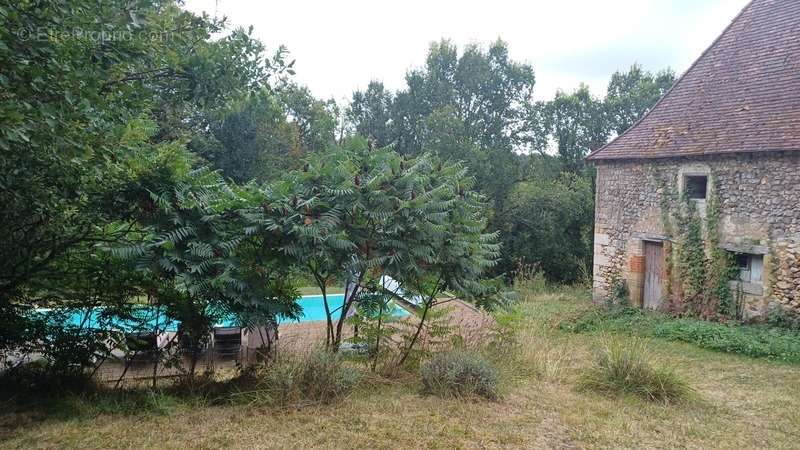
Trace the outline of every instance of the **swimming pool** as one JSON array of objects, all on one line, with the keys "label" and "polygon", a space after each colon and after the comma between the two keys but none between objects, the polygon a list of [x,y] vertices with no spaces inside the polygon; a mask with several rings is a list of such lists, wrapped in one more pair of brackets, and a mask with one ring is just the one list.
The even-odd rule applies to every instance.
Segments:
[{"label": "swimming pool", "polygon": [[[133,331],[145,329],[175,332],[180,322],[167,317],[162,310],[153,306],[136,307],[132,312],[131,318],[123,318],[106,314],[104,308],[100,307],[89,309],[61,310],[41,309],[37,312],[47,315],[50,321],[68,326],[81,326],[88,329],[97,329],[112,328],[127,331]],[[327,320],[322,295],[301,296],[297,301],[302,310],[300,317],[296,320],[282,319],[278,323],[291,323]],[[335,312],[333,317],[339,317],[339,311],[344,301],[344,294],[328,295],[328,300],[331,310]],[[227,317],[214,324],[214,327],[235,327],[240,326],[234,317]],[[393,314],[398,316],[409,314],[402,308],[395,306]]]}]

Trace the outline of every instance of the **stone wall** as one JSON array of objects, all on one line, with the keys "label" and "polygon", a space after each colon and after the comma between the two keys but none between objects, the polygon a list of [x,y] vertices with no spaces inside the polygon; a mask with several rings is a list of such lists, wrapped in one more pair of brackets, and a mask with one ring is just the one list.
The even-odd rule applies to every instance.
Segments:
[{"label": "stone wall", "polygon": [[[663,241],[668,248],[671,242],[670,211],[662,211],[662,204],[671,209],[676,206],[669,203],[669,191],[682,190],[684,175],[710,175],[721,208],[719,232],[721,245],[764,254],[763,292],[759,295],[747,294],[747,315],[754,316],[763,314],[771,303],[779,303],[800,312],[800,152],[770,152],[772,153],[707,156],[703,157],[626,161],[598,161],[595,224],[594,263],[594,295],[597,300],[607,297],[615,280],[625,280],[631,292],[631,299],[634,304],[641,304],[641,291],[643,283],[643,241]],[[697,201],[698,209],[705,216],[705,202]]]}]

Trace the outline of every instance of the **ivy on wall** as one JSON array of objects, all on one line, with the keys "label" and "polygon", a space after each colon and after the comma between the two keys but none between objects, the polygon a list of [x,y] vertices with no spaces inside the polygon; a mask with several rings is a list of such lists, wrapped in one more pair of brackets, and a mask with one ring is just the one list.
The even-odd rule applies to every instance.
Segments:
[{"label": "ivy on wall", "polygon": [[713,175],[709,177],[709,188],[707,196],[705,220],[701,215],[697,202],[689,198],[686,192],[678,193],[677,184],[677,175],[668,180],[660,178],[662,219],[665,232],[673,242],[666,250],[668,309],[677,314],[686,314],[709,319],[741,317],[742,295],[734,295],[729,286],[729,281],[734,278],[736,268],[731,254],[720,246],[720,222],[721,208]]}]

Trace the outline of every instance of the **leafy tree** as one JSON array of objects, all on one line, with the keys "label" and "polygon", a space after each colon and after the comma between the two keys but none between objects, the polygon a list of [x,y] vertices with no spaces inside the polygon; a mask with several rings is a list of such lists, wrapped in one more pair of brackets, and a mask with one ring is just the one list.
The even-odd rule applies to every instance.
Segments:
[{"label": "leafy tree", "polygon": [[[344,144],[336,153],[312,155],[303,169],[290,174],[287,180],[272,187],[268,202],[252,215],[257,228],[266,236],[283,236],[282,250],[302,270],[313,278],[323,293],[326,308],[329,346],[335,351],[340,346],[343,326],[352,308],[360,305],[370,292],[380,292],[382,276],[387,275],[401,281],[411,294],[424,293],[429,296],[426,308],[432,307],[439,292],[448,289],[477,295],[478,279],[494,261],[498,248],[495,235],[484,234],[485,214],[481,197],[471,191],[472,181],[460,164],[444,164],[433,156],[405,157],[387,148],[375,149],[363,140],[357,139]],[[326,288],[332,280],[350,280],[350,286],[341,305],[329,305]],[[436,284],[427,277],[441,277]]]},{"label": "leafy tree", "polygon": [[383,83],[376,81],[371,81],[365,91],[357,91],[353,93],[352,100],[346,112],[347,119],[352,125],[356,134],[373,140],[377,147],[386,147],[394,142],[394,130],[392,125],[393,103],[393,94],[385,89]]},{"label": "leafy tree", "polygon": [[[107,222],[108,211],[98,210],[98,198],[121,182],[110,177],[118,172],[112,166],[134,143],[125,141],[128,122],[152,113],[160,131],[153,139],[167,139],[186,127],[175,125],[194,123],[187,115],[228,101],[233,95],[265,81],[271,69],[260,59],[263,49],[243,31],[237,31],[220,40],[210,40],[210,34],[219,30],[222,24],[190,14],[171,1],[98,4],[92,1],[64,2],[48,1],[4,5],[0,11],[2,66],[1,89],[7,94],[0,99],[2,200],[7,210],[2,221],[4,255],[0,284],[3,298],[18,292],[25,283],[78,243],[96,238],[97,224]],[[166,30],[177,30],[163,39],[154,39]],[[82,31],[48,35],[65,29]],[[115,39],[99,39],[102,35],[122,37]]]},{"label": "leafy tree", "polygon": [[288,116],[289,121],[293,124],[297,131],[299,138],[300,145],[305,153],[327,150],[335,144],[335,134],[340,112],[335,100],[322,101],[314,98],[308,88],[292,83],[286,83],[276,91]]},{"label": "leafy tree", "polygon": [[260,182],[277,180],[288,171],[299,168],[307,153],[325,151],[334,146],[338,112],[338,107],[332,100],[325,102],[315,99],[307,88],[284,81],[278,88],[264,88],[235,103],[210,123],[208,133],[197,134],[191,142],[191,149],[205,158],[216,168],[222,170],[223,174],[239,184],[253,180]]},{"label": "leafy tree", "polygon": [[[314,155],[303,170],[291,174],[287,183],[279,186],[278,196],[270,205],[261,224],[266,233],[280,230],[288,238],[283,247],[284,252],[295,259],[300,267],[313,277],[323,293],[327,316],[329,345],[335,351],[340,346],[345,320],[367,285],[373,285],[385,270],[386,264],[398,258],[396,249],[386,247],[396,244],[395,236],[397,232],[396,215],[402,211],[410,188],[418,174],[414,166],[406,166],[401,156],[388,149],[374,149],[362,140],[348,143],[337,152],[325,155]],[[333,309],[327,299],[327,286],[333,279],[353,281],[353,288],[347,292],[342,304]]]},{"label": "leafy tree", "polygon": [[594,209],[592,186],[589,179],[570,173],[556,175],[546,172],[535,171],[528,181],[518,183],[510,194],[507,206],[509,213],[504,216],[502,232],[504,246],[513,249],[513,259],[503,261],[505,271],[510,271],[519,266],[529,265],[541,270],[549,279],[564,282],[574,282],[587,275],[592,255],[592,229]]},{"label": "leafy tree", "polygon": [[337,338],[336,317],[342,314],[341,305],[330,305],[328,290],[332,283],[342,280],[345,269],[351,262],[356,249],[342,224],[344,209],[352,195],[352,173],[345,158],[345,152],[332,152],[324,154],[311,154],[302,170],[293,171],[286,179],[269,186],[264,203],[249,214],[251,223],[266,236],[276,240],[279,249],[301,272],[310,276],[321,292],[326,315],[326,347],[335,349]]},{"label": "leafy tree", "polygon": [[584,167],[584,157],[591,151],[606,143],[609,135],[609,128],[602,102],[593,96],[586,85],[582,85],[570,95],[561,91],[557,92],[554,99],[543,106],[547,129],[555,140],[557,153],[564,165],[565,169],[574,173],[580,173]]},{"label": "leafy tree", "polygon": [[[371,83],[367,91],[354,93],[350,116],[357,132],[374,138],[380,144],[391,142],[396,150],[402,154],[416,155],[426,151],[438,152],[444,157],[459,157],[469,153],[467,164],[483,161],[488,162],[485,167],[469,167],[482,178],[479,188],[490,196],[493,201],[501,203],[512,181],[516,179],[520,166],[514,151],[530,144],[530,135],[525,133],[526,106],[531,102],[534,77],[531,66],[512,61],[508,55],[507,44],[498,40],[485,49],[471,44],[460,55],[457,47],[448,41],[443,40],[431,45],[424,68],[409,71],[406,76],[407,88],[393,95],[387,94],[380,83]],[[454,135],[445,149],[427,147],[450,133]],[[453,140],[458,141],[458,150],[453,145]]]},{"label": "leafy tree", "polygon": [[424,327],[431,311],[439,302],[440,295],[447,291],[483,306],[490,306],[501,297],[496,286],[483,281],[487,271],[495,265],[500,255],[499,234],[486,232],[486,207],[483,197],[473,190],[474,180],[460,163],[444,164],[424,154],[416,164],[423,167],[425,175],[419,182],[420,195],[412,197],[406,226],[402,226],[403,220],[399,221],[397,244],[402,250],[386,271],[399,282],[405,291],[415,294],[421,301],[416,311],[419,321],[398,361],[401,366],[409,357]]},{"label": "leafy tree", "polygon": [[197,135],[191,144],[192,150],[209,161],[214,167],[220,169],[225,176],[238,183],[245,183],[252,180],[260,182],[277,179],[285,171],[299,167],[303,156],[303,150],[298,129],[287,120],[286,113],[278,97],[268,90],[262,90],[242,100],[231,108],[220,121],[212,124],[209,134]]},{"label": "leafy tree", "polygon": [[[188,135],[204,129],[210,117],[247,92],[261,86],[282,69],[282,55],[272,59],[263,58],[264,47],[244,30],[235,30],[221,39],[211,39],[225,24],[184,11],[173,1],[98,2],[83,0],[66,3],[56,0],[36,2],[24,1],[0,6],[0,103],[0,200],[6,209],[0,221],[4,259],[0,263],[0,302],[6,310],[23,314],[47,294],[54,305],[66,301],[65,293],[41,291],[43,286],[85,285],[87,272],[75,268],[92,264],[97,245],[125,239],[128,228],[111,226],[129,206],[118,201],[117,193],[132,180],[130,168],[120,163],[131,154],[145,154],[160,145],[183,141]],[[14,335],[12,330],[2,329],[3,335]]]},{"label": "leafy tree", "polygon": [[286,269],[270,250],[272,243],[245,231],[246,223],[240,210],[249,208],[259,197],[246,192],[240,193],[231,189],[217,173],[204,168],[194,169],[186,161],[192,157],[175,147],[166,147],[162,155],[149,159],[165,169],[157,179],[147,170],[145,177],[137,180],[124,191],[124,195],[137,205],[131,212],[137,226],[128,245],[113,248],[115,254],[134,263],[137,270],[149,279],[151,303],[165,307],[168,315],[180,321],[179,337],[189,344],[192,376],[200,348],[205,342],[214,323],[224,316],[234,316],[250,327],[264,327],[273,332],[280,318],[296,318],[299,313],[294,287],[285,281]]},{"label": "leafy tree", "polygon": [[498,39],[486,51],[475,45],[469,45],[459,57],[457,48],[447,40],[432,44],[424,68],[410,71],[406,77],[408,88],[406,92],[416,104],[415,110],[407,111],[411,119],[420,121],[437,109],[450,106],[464,123],[475,143],[486,150],[510,150],[517,142],[518,128],[524,118],[522,105],[530,101],[534,82],[533,70],[530,66],[509,60],[507,45]]},{"label": "leafy tree", "polygon": [[662,70],[654,74],[645,70],[639,64],[634,64],[625,72],[618,71],[613,74],[609,83],[605,103],[611,130],[618,134],[623,133],[637,121],[669,90],[675,81],[675,73],[669,69]]}]

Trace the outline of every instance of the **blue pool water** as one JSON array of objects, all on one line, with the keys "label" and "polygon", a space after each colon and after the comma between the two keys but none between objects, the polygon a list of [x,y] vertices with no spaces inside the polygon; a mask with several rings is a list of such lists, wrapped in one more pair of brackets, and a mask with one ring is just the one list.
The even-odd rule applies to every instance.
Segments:
[{"label": "blue pool water", "polygon": [[[309,321],[317,321],[326,320],[326,315],[324,307],[323,297],[320,295],[315,295],[313,296],[303,296],[298,300],[298,304],[302,307],[302,315],[299,320],[300,322]],[[332,295],[328,294],[328,302],[331,310],[337,310],[333,317],[338,317],[340,311],[339,311],[344,301],[344,294],[338,294]]]},{"label": "blue pool water", "polygon": [[[109,327],[126,331],[131,331],[145,329],[158,329],[166,331],[177,331],[178,321],[167,318],[164,313],[155,307],[144,306],[133,310],[131,319],[105,315],[102,307],[80,310],[58,311],[43,309],[38,312],[48,315],[54,322],[86,328],[105,328]],[[326,320],[323,298],[320,294],[311,296],[303,296],[297,300],[302,310],[301,316],[296,321],[283,319],[281,323],[317,321]],[[331,310],[335,310],[334,317],[339,317],[339,310],[344,300],[344,294],[328,295],[328,300]],[[222,319],[214,327],[234,327],[239,326],[234,317]],[[394,315],[404,315],[409,314],[403,308],[395,307]]]}]

